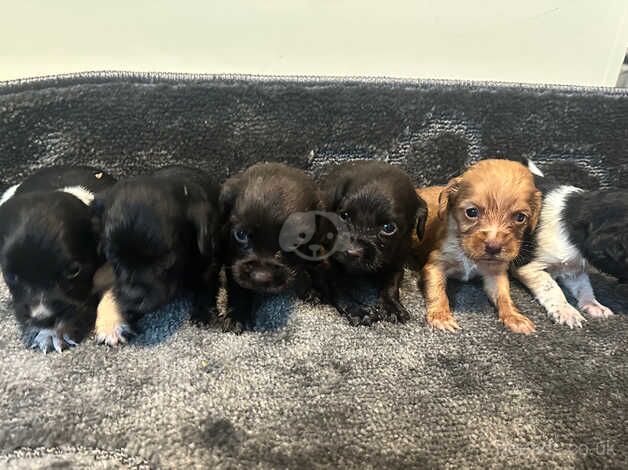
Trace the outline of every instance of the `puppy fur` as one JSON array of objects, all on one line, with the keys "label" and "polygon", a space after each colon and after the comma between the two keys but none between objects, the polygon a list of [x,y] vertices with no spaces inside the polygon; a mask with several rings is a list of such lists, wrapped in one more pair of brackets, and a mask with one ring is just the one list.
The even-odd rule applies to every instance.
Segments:
[{"label": "puppy fur", "polygon": [[38,172],[26,178],[23,182],[8,189],[2,196],[0,206],[0,260],[4,277],[13,297],[16,317],[22,329],[36,333],[31,346],[45,352],[52,350],[60,351],[81,341],[94,326],[97,296],[93,289],[93,275],[104,261],[97,251],[97,236],[92,229],[90,213],[88,205],[94,193],[113,185],[115,180],[100,169],[88,167],[52,167]]},{"label": "puppy fur", "polygon": [[101,235],[101,248],[113,272],[113,290],[107,296],[107,302],[100,307],[96,331],[99,341],[109,344],[116,344],[122,341],[125,333],[130,331],[133,323],[145,314],[167,303],[182,289],[193,293],[192,319],[205,322],[215,313],[219,266],[216,259],[219,223],[218,202],[219,187],[201,170],[179,166],[160,168],[151,174],[123,180],[97,197],[92,204],[93,221]]},{"label": "puppy fur", "polygon": [[[310,290],[311,279],[307,269],[309,262],[297,253],[292,247],[282,246],[281,240],[285,237],[287,223],[296,224],[292,232],[307,234],[310,239],[315,231],[311,227],[313,219],[304,215],[320,209],[319,195],[314,181],[303,172],[279,163],[260,163],[252,166],[246,170],[228,179],[223,186],[220,197],[220,202],[224,223],[223,239],[226,247],[224,262],[227,282],[228,304],[223,326],[225,330],[237,332],[254,327],[256,294],[276,294],[294,286],[299,296],[305,297]],[[304,238],[299,244],[313,241]]]},{"label": "puppy fur", "polygon": [[572,186],[560,185],[541,179],[540,183],[545,192],[539,227],[533,239],[533,253],[513,270],[516,277],[527,286],[555,322],[573,327],[580,327],[585,320],[578,310],[569,304],[556,280],[560,280],[577,301],[579,309],[594,317],[607,317],[614,314],[609,308],[599,303],[594,294],[587,271],[589,263],[601,271],[612,275],[625,282],[628,269],[628,193],[624,190],[609,190],[587,191]]},{"label": "puppy fur", "polygon": [[[403,277],[404,267],[410,255],[413,237],[422,238],[427,216],[427,205],[415,192],[409,176],[401,169],[388,163],[375,161],[357,161],[340,165],[331,171],[321,184],[322,197],[326,210],[335,213],[344,221],[349,236],[343,246],[332,254],[329,287],[330,302],[354,325],[368,325],[375,321],[384,320],[395,322],[405,322],[411,317],[399,299],[399,287]],[[367,306],[354,303],[347,306],[341,305],[337,290],[338,282],[355,277],[371,279],[379,287],[381,306]]]},{"label": "puppy fur", "polygon": [[510,264],[518,257],[527,236],[535,230],[541,211],[541,193],[535,186],[533,176],[524,165],[513,161],[489,159],[473,165],[459,177],[452,179],[446,187],[434,187],[417,191],[427,202],[429,211],[437,212],[439,218],[431,217],[428,221],[425,240],[419,245],[417,258],[426,262],[421,275],[427,307],[427,321],[434,328],[455,332],[459,327],[451,312],[446,290],[447,279],[451,277],[466,281],[477,276],[482,276],[485,291],[498,310],[500,319],[512,332],[529,333],[534,331],[534,324],[519,312],[510,297],[508,271]]}]

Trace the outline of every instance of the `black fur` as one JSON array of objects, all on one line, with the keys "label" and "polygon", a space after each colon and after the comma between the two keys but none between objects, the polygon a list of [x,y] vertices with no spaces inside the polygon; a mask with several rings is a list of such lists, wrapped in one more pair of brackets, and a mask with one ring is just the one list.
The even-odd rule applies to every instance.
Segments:
[{"label": "black fur", "polygon": [[[223,186],[220,199],[222,213],[225,221],[223,236],[226,248],[225,261],[228,295],[228,307],[224,329],[238,332],[254,325],[255,317],[254,306],[255,294],[273,294],[294,287],[299,295],[305,297],[310,290],[311,280],[306,268],[309,262],[297,254],[292,248],[307,249],[306,245],[316,236],[315,219],[312,212],[318,210],[320,203],[317,189],[313,180],[301,171],[278,163],[263,163],[254,165],[243,172],[229,179]],[[304,235],[302,239],[290,247],[279,243],[292,233]]]},{"label": "black fur", "polygon": [[[628,282],[628,191],[621,189],[605,189],[603,190],[584,190],[572,193],[566,198],[562,218],[562,224],[567,230],[570,241],[577,247],[583,257],[593,266],[600,271],[615,277],[621,282]],[[536,246],[536,235],[527,233],[523,243],[521,253],[514,262],[515,266],[523,266],[533,260]],[[555,178],[550,176],[540,177],[535,175],[535,185],[545,196],[564,185]],[[530,161],[524,157],[509,158],[528,166]]]},{"label": "black fur", "polygon": [[[355,324],[369,324],[375,321],[385,319],[396,322],[406,322],[410,315],[399,300],[399,286],[403,276],[403,269],[410,256],[412,239],[415,234],[422,239],[427,217],[427,207],[424,201],[418,196],[408,175],[398,167],[382,162],[370,161],[344,163],[332,170],[322,183],[322,197],[326,210],[336,213],[345,220],[349,234],[348,240],[343,247],[332,255],[329,285],[332,304]],[[354,305],[347,307],[341,306],[336,290],[341,278],[363,276],[373,279],[380,290],[380,297],[383,309]],[[385,230],[390,228],[393,223],[394,230],[393,234],[386,234]]]},{"label": "black fur", "polygon": [[628,281],[628,191],[619,189],[615,190],[605,190],[574,192],[567,197],[563,216],[563,224],[567,228],[570,240],[580,251],[583,256],[597,269],[603,272],[614,276],[622,282]]},{"label": "black fur", "polygon": [[192,291],[194,297],[193,320],[207,321],[215,312],[219,266],[216,259],[219,223],[218,204],[219,187],[201,170],[177,166],[161,168],[152,174],[123,180],[97,197],[92,205],[95,224],[101,234],[101,249],[114,270],[114,295],[127,321],[132,323],[146,313],[166,304],[182,289]]},{"label": "black fur", "polygon": [[[57,190],[69,186],[81,186],[91,192],[111,186],[115,180],[101,170],[88,167],[53,167],[38,172],[24,180],[17,189],[14,196],[0,206],[0,260],[4,277],[13,297],[16,316],[22,328],[39,330],[44,328],[57,330],[60,337],[66,335],[74,341],[81,341],[93,327],[97,300],[92,284],[94,272],[103,264],[103,258],[97,254],[97,237],[92,229],[90,211],[86,204],[73,195]],[[45,305],[50,312],[49,316],[37,318],[33,317],[33,308],[41,304]]]},{"label": "black fur", "polygon": [[48,190],[53,191],[62,188],[76,186],[80,186],[95,194],[112,186],[117,181],[112,176],[97,168],[86,166],[56,166],[42,169],[31,175],[21,183],[15,194],[25,193],[35,191],[43,191]]}]

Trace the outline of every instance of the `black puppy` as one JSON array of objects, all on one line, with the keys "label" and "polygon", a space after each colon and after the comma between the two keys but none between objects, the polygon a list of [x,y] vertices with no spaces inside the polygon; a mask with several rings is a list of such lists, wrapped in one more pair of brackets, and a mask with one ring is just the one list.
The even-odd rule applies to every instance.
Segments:
[{"label": "black puppy", "polygon": [[88,167],[54,167],[39,171],[6,191],[0,201],[0,262],[5,280],[13,297],[17,320],[23,329],[36,332],[32,345],[45,353],[50,350],[60,351],[81,341],[93,328],[98,298],[93,289],[93,275],[104,261],[97,253],[97,237],[92,228],[89,205],[95,193],[113,185],[115,180],[100,169]]},{"label": "black puppy", "polygon": [[101,233],[101,246],[107,260],[113,269],[113,294],[115,308],[100,309],[96,326],[97,340],[112,345],[125,341],[125,336],[131,329],[131,324],[147,313],[167,303],[182,289],[191,291],[194,295],[192,316],[194,320],[207,321],[215,311],[219,266],[215,259],[219,217],[218,210],[219,188],[207,174],[200,170],[178,166],[161,168],[150,175],[123,180],[96,198],[92,204],[95,222]]},{"label": "black puppy", "polygon": [[566,198],[563,219],[571,240],[579,249],[585,258],[598,270],[616,277],[619,281],[624,283],[628,281],[628,190],[623,189],[589,191],[576,191]]},{"label": "black puppy", "polygon": [[[427,215],[427,205],[417,194],[409,177],[403,170],[390,164],[376,161],[357,161],[340,165],[331,171],[322,183],[322,197],[326,210],[337,213],[346,225],[349,234],[338,250],[338,239],[331,240],[331,244],[337,244],[330,250],[328,242],[328,251],[331,255],[331,276],[328,284],[331,303],[354,324],[369,324],[375,321],[385,319],[395,322],[406,322],[410,315],[399,300],[399,286],[402,279],[404,266],[410,256],[413,234],[422,239]],[[336,286],[342,281],[355,276],[372,278],[381,289],[380,294],[383,310],[379,308],[368,308],[354,304],[346,307],[339,302]]]},{"label": "black puppy", "polygon": [[315,213],[319,208],[320,203],[317,189],[313,180],[301,171],[278,163],[255,164],[245,171],[230,178],[223,186],[220,198],[221,208],[225,222],[223,235],[226,241],[227,250],[225,261],[228,296],[228,306],[224,329],[239,332],[245,328],[251,328],[254,323],[254,306],[255,294],[275,294],[293,286],[299,296],[304,297],[310,290],[311,280],[306,268],[309,259],[315,259],[320,246],[316,241]]},{"label": "black puppy", "polygon": [[594,317],[608,317],[614,313],[596,299],[587,271],[589,263],[600,271],[617,277],[620,282],[626,282],[628,274],[628,191],[618,189],[584,190],[571,186],[558,184],[548,178],[537,178],[537,186],[544,191],[542,210],[538,229],[530,241],[528,250],[518,261],[514,272],[518,279],[526,285],[557,323],[580,327],[585,319],[567,300],[555,279],[559,279],[576,299],[580,310]]}]

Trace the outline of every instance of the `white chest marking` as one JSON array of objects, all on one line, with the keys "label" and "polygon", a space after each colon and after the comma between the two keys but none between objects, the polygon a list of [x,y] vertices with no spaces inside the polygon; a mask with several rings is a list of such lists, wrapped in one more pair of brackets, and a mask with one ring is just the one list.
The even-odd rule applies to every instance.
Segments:
[{"label": "white chest marking", "polygon": [[446,238],[441,248],[441,259],[445,264],[447,277],[458,279],[466,282],[480,274],[476,263],[467,257],[464,253],[457,235],[457,225],[454,218],[450,217],[448,223],[448,229]]},{"label": "white chest marking", "polygon": [[80,200],[86,205],[88,205],[92,202],[94,198],[94,194],[82,186],[70,186],[59,190],[65,192],[72,195],[76,197]]},{"label": "white chest marking", "polygon": [[0,205],[4,204],[7,201],[12,197],[13,197],[16,191],[20,185],[21,183],[12,186],[5,191],[0,199]]},{"label": "white chest marking", "polygon": [[535,255],[535,260],[547,265],[549,271],[557,275],[569,272],[581,272],[585,270],[587,263],[576,246],[571,243],[562,217],[566,199],[571,193],[583,191],[573,186],[562,186],[548,193],[543,203],[539,226],[537,230],[537,245]]}]

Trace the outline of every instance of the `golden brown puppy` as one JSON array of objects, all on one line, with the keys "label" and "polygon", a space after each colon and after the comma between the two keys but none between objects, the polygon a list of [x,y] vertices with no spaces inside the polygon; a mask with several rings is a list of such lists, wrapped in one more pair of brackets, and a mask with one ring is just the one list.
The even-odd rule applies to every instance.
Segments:
[{"label": "golden brown puppy", "polygon": [[482,276],[485,291],[498,310],[500,319],[511,331],[526,334],[534,331],[534,324],[517,310],[510,296],[508,273],[509,265],[518,256],[524,237],[535,229],[541,209],[541,194],[534,185],[533,175],[527,168],[518,162],[488,159],[475,164],[459,177],[452,179],[446,187],[433,187],[417,190],[419,196],[427,202],[429,215],[424,240],[420,243],[416,256],[419,263],[423,265],[422,279],[427,308],[427,321],[432,327],[453,332],[460,328],[451,312],[446,292],[447,278],[452,277],[465,281],[478,276]]}]

